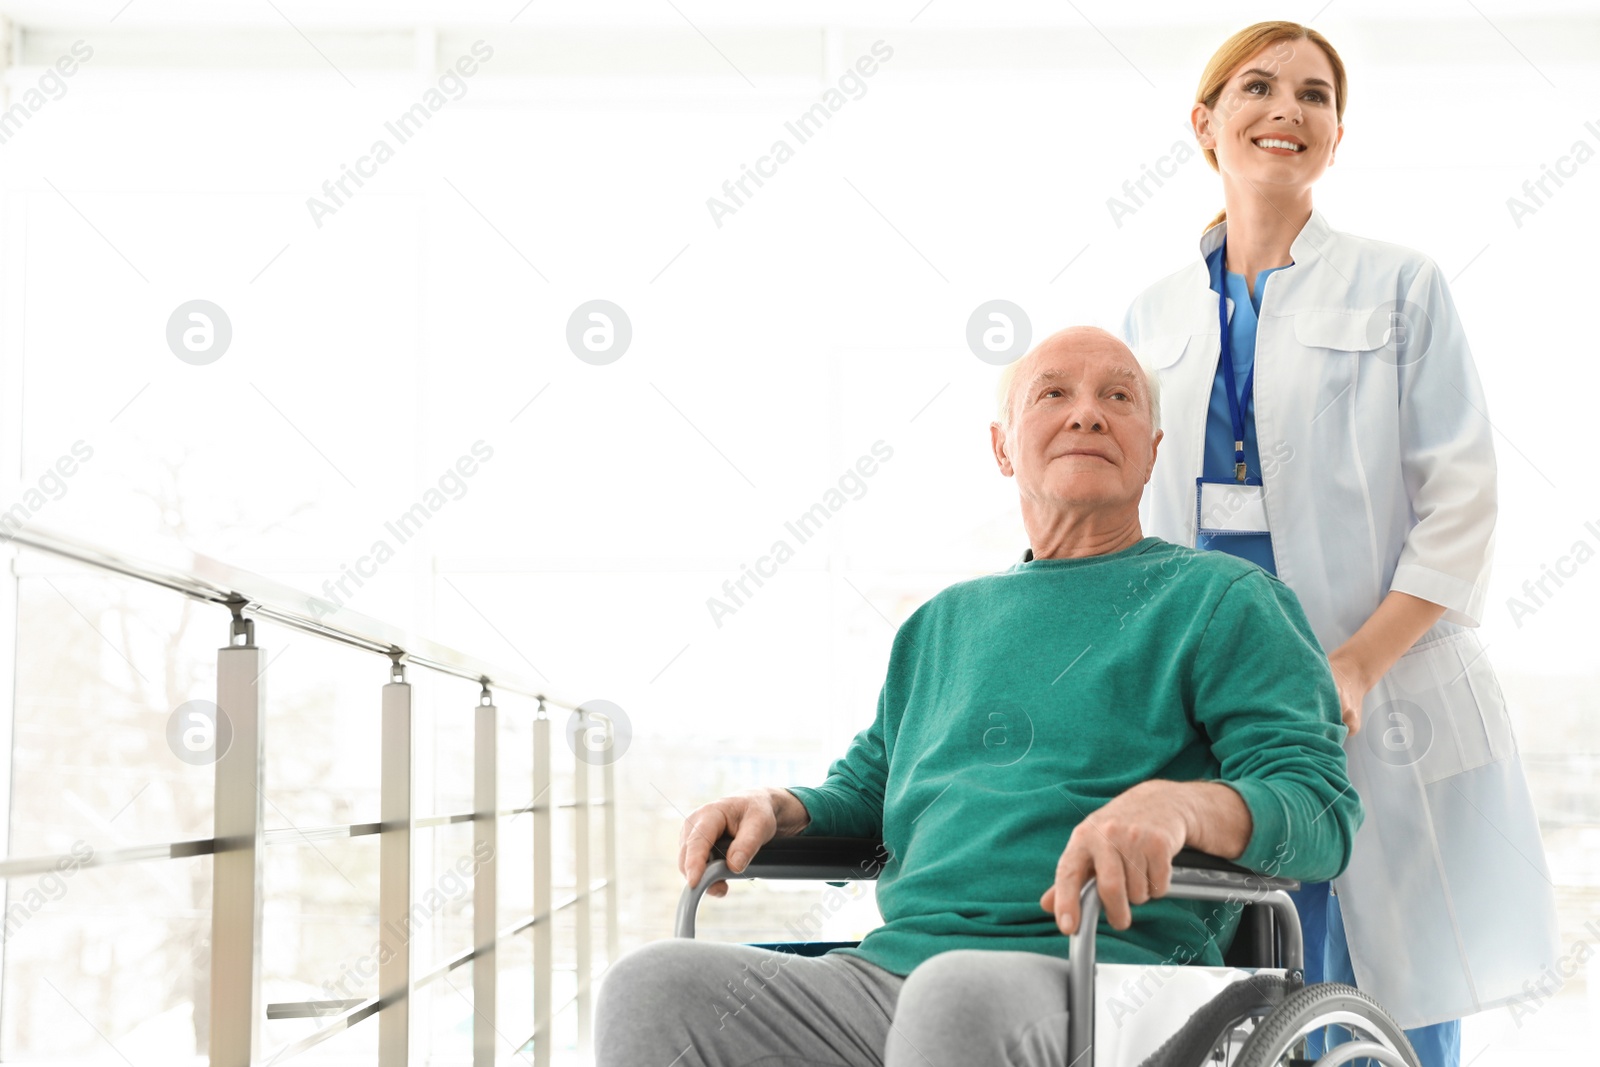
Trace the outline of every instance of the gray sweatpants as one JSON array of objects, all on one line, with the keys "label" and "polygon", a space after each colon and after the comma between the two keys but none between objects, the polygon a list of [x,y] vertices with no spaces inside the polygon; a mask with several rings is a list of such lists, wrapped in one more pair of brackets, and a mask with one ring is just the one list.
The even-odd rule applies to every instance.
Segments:
[{"label": "gray sweatpants", "polygon": [[649,943],[621,957],[603,974],[595,1010],[596,1067],[1021,1067],[1059,1067],[1066,1062],[1067,961],[1022,951],[957,950],[939,954],[902,978],[857,957],[834,953],[819,957],[800,957],[744,945],[673,938]]}]

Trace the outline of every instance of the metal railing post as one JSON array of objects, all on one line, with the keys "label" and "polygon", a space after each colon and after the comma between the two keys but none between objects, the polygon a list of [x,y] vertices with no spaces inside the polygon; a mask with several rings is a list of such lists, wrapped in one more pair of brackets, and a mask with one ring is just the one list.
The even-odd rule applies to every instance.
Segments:
[{"label": "metal railing post", "polygon": [[592,945],[591,931],[592,913],[590,862],[591,829],[587,755],[591,751],[590,732],[599,728],[580,706],[574,741],[574,858],[576,986],[577,1043],[580,1058],[586,1061],[591,1058],[590,992]]},{"label": "metal railing post", "polygon": [[210,997],[210,1063],[218,1067],[250,1067],[259,1060],[262,1023],[260,976],[263,909],[264,689],[261,678],[267,663],[263,650],[254,645],[253,621],[242,617],[243,602],[228,604],[233,612],[229,645],[217,651],[217,718],[212,743],[226,746],[214,763],[214,838]]},{"label": "metal railing post", "polygon": [[473,961],[473,1067],[493,1067],[495,1059],[497,993],[498,879],[498,846],[499,805],[498,800],[497,709],[485,684],[475,711],[474,740],[474,883],[473,926],[475,955]]},{"label": "metal railing post", "polygon": [[399,653],[392,653],[391,681],[382,688],[380,817],[379,914],[381,937],[388,950],[379,960],[378,1058],[380,1067],[409,1067],[412,1021],[411,1000],[413,973],[411,942],[416,933],[411,924],[414,814],[413,809],[413,735],[412,694]]},{"label": "metal railing post", "polygon": [[[619,930],[619,907],[617,889],[617,827],[618,807],[614,769],[616,760],[612,758],[604,763],[602,773],[605,805],[604,816],[604,865],[606,916],[606,959],[608,967],[616,958],[620,941]],[[616,743],[615,724],[610,722],[607,727],[608,735],[608,751],[613,751]]]},{"label": "metal railing post", "polygon": [[543,699],[540,699],[533,727],[533,777],[534,799],[532,817],[533,874],[534,1036],[534,1067],[550,1067],[552,1027],[553,932],[551,848],[552,813],[554,798],[550,796],[551,780],[550,725]]}]

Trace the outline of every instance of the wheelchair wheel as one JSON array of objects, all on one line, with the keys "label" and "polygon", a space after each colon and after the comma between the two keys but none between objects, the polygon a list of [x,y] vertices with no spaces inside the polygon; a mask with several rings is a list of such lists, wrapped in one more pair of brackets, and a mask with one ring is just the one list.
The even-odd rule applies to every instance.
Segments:
[{"label": "wheelchair wheel", "polygon": [[1195,1013],[1184,1025],[1157,1050],[1141,1063],[1140,1067],[1202,1067],[1213,1062],[1225,1062],[1246,1024],[1258,1024],[1285,1003],[1300,986],[1279,975],[1258,975],[1231,983]]},{"label": "wheelchair wheel", "polygon": [[1328,1049],[1316,1063],[1317,1067],[1337,1067],[1356,1061],[1367,1061],[1389,1067],[1422,1067],[1402,1028],[1369,995],[1347,984],[1324,983],[1308,986],[1288,998],[1252,1032],[1241,1051],[1236,1067],[1289,1067],[1310,1062],[1297,1057],[1304,1037],[1327,1026],[1342,1026],[1354,1034],[1354,1040]]}]

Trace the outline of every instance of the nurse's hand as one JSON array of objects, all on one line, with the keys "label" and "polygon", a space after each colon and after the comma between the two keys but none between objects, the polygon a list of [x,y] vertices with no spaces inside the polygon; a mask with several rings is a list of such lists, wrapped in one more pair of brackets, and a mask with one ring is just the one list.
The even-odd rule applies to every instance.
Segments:
[{"label": "nurse's hand", "polygon": [[1372,687],[1364,668],[1355,657],[1341,648],[1328,655],[1339,697],[1341,708],[1341,718],[1350,735],[1354,736],[1361,727],[1362,707],[1365,696]]}]

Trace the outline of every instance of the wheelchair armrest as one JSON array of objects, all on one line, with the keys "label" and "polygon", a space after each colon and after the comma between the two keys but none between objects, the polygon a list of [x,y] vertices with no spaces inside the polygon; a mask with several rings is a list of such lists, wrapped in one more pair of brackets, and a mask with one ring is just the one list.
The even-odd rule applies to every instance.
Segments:
[{"label": "wheelchair armrest", "polygon": [[[761,847],[742,872],[730,872],[725,861],[733,839],[726,834],[713,843],[708,864],[698,886],[686,887],[679,901],[675,936],[694,937],[695,914],[704,891],[717,881],[741,879],[818,879],[840,884],[849,880],[875,880],[890,855],[885,845],[876,838],[817,836],[793,836],[776,838]],[[1175,856],[1171,896],[1193,898],[1192,886],[1261,892],[1277,889],[1298,889],[1297,881],[1266,876],[1220,858],[1190,849],[1183,849]]]},{"label": "wheelchair armrest", "polygon": [[675,921],[675,937],[695,937],[695,917],[700,899],[708,888],[717,881],[763,878],[768,879],[812,879],[829,881],[839,885],[851,880],[875,880],[890,855],[881,840],[873,838],[802,836],[776,838],[761,847],[742,871],[734,872],[727,867],[727,854],[733,838],[724,835],[713,843],[707,866],[697,885],[686,887],[681,894]]},{"label": "wheelchair armrest", "polygon": [[1250,885],[1276,889],[1297,890],[1301,884],[1296,880],[1266,875],[1211,854],[1185,848],[1179,851],[1173,858],[1173,867],[1175,871],[1182,868],[1194,871],[1205,871],[1240,876],[1248,881]]},{"label": "wheelchair armrest", "polygon": [[[827,872],[826,877],[850,880],[871,880],[876,878],[887,858],[887,850],[879,839],[862,837],[794,836],[773,839],[760,849],[747,868],[747,876],[777,878],[822,877],[786,873],[798,866],[823,866],[838,869]],[[1211,854],[1184,847],[1173,858],[1173,869],[1219,872],[1248,878],[1252,884],[1293,890],[1298,888],[1298,882],[1264,875]],[[712,857],[725,860],[733,838],[724,834],[712,847]]]},{"label": "wheelchair armrest", "polygon": [[[745,870],[734,877],[791,878],[809,877],[848,880],[875,880],[888,856],[886,848],[878,838],[815,836],[776,837],[760,848]],[[711,854],[712,858],[725,860],[733,839],[725,834],[714,843]],[[791,873],[798,868],[823,868],[826,872],[813,875]]]}]

